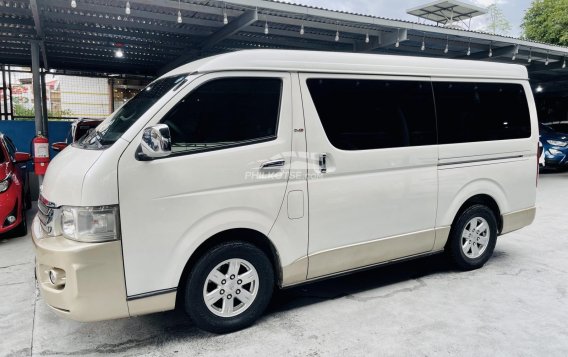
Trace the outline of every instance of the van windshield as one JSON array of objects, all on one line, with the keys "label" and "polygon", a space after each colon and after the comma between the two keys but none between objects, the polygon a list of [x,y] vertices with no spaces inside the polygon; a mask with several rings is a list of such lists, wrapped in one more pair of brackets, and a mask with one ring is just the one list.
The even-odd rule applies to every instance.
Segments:
[{"label": "van windshield", "polygon": [[151,83],[134,97],[126,103],[113,115],[104,121],[87,135],[77,141],[76,146],[86,149],[103,149],[109,147],[114,143],[153,105],[162,97],[178,84],[182,83],[188,74],[181,75],[163,78],[155,81]]}]

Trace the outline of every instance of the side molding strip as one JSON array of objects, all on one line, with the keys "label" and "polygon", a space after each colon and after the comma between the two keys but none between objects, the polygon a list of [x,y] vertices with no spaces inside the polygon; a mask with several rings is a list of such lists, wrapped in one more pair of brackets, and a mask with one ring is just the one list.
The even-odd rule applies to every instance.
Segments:
[{"label": "side molding strip", "polygon": [[486,162],[499,160],[514,159],[522,158],[525,156],[523,155],[517,155],[513,156],[507,156],[491,158],[481,159],[470,160],[451,162],[438,163],[438,167],[443,166],[444,166],[473,163]]},{"label": "side molding strip", "polygon": [[127,301],[129,301],[146,298],[150,297],[169,293],[173,292],[177,292],[177,287],[173,287],[175,288],[171,288],[153,291],[139,294],[135,295],[127,296]]}]

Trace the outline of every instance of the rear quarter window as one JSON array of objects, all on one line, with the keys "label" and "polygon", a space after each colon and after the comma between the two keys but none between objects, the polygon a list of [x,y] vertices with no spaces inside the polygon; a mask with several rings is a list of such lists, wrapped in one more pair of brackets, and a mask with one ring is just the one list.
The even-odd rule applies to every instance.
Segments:
[{"label": "rear quarter window", "polygon": [[521,84],[501,83],[440,82],[433,82],[438,124],[438,139],[440,144],[503,140],[526,138],[531,137],[531,125],[529,109],[525,91]]}]

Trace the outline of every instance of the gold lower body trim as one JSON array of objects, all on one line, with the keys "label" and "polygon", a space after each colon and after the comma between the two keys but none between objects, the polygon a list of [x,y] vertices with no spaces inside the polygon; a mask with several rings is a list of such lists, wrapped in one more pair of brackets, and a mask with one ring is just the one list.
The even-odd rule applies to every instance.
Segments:
[{"label": "gold lower body trim", "polygon": [[502,226],[501,234],[505,234],[522,228],[529,225],[534,221],[536,214],[536,207],[532,207],[530,208],[504,214],[502,216],[503,228]]}]

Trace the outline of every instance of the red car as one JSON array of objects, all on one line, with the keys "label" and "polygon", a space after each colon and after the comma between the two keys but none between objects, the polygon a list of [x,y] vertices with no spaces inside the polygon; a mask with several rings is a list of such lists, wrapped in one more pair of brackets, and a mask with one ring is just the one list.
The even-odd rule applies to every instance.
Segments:
[{"label": "red car", "polygon": [[74,121],[71,125],[70,131],[67,138],[65,142],[56,142],[51,145],[52,149],[56,151],[61,151],[69,145],[75,142],[91,130],[99,125],[104,119],[88,119],[82,118]]},{"label": "red car", "polygon": [[31,208],[31,197],[27,177],[27,172],[23,166],[31,157],[30,153],[17,152],[13,142],[5,135],[0,132],[0,238],[6,237],[9,233],[15,236],[21,236],[26,235],[27,229],[25,213],[26,209]]}]

